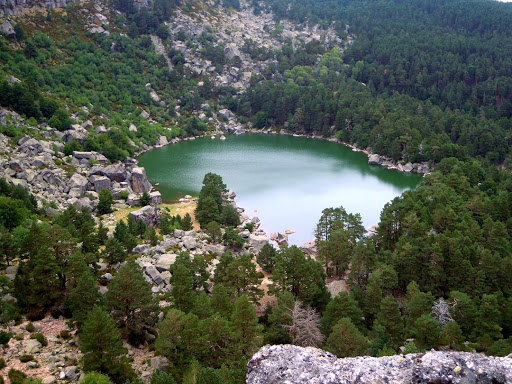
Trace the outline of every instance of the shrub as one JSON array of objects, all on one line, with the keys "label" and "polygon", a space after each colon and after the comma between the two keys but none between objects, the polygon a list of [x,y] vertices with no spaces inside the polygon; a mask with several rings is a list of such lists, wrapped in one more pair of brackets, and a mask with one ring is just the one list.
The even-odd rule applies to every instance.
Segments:
[{"label": "shrub", "polygon": [[6,367],[6,363],[4,358],[0,358],[0,370],[1,370]]},{"label": "shrub", "polygon": [[118,198],[124,200],[126,200],[129,196],[129,192],[127,190],[123,190],[118,193]]},{"label": "shrub", "polygon": [[35,332],[35,327],[32,322],[29,322],[26,327],[26,331],[31,333]]},{"label": "shrub", "polygon": [[24,363],[26,362],[33,361],[34,359],[33,355],[25,354],[21,356],[20,355],[20,359],[19,357],[20,362]]},{"label": "shrub", "polygon": [[27,378],[26,374],[20,371],[15,369],[11,369],[8,373],[8,376],[10,380],[11,384],[22,384],[25,379]]},{"label": "shrub", "polygon": [[0,384],[4,384],[4,379],[2,375],[0,375]]},{"label": "shrub", "polygon": [[35,339],[40,342],[43,347],[47,346],[48,343],[47,340],[42,333],[32,333],[30,337],[31,339]]},{"label": "shrub", "polygon": [[60,338],[64,339],[68,339],[70,338],[70,334],[69,330],[61,330],[59,334]]},{"label": "shrub", "polygon": [[8,345],[7,344],[12,337],[12,334],[4,331],[0,331],[0,344],[4,345]]},{"label": "shrub", "polygon": [[80,382],[80,384],[112,384],[108,376],[95,372],[90,372],[85,375]]}]

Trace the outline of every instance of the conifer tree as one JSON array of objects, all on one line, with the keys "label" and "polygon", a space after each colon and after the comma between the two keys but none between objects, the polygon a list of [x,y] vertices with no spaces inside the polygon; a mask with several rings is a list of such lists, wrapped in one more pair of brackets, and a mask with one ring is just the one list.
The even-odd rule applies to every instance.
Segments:
[{"label": "conifer tree", "polygon": [[181,221],[181,228],[185,231],[189,231],[193,229],[193,225],[191,215],[187,212]]},{"label": "conifer tree", "polygon": [[231,318],[231,322],[233,329],[235,342],[237,343],[239,349],[244,356],[251,357],[256,352],[261,345],[262,340],[261,327],[258,323],[258,319],[254,308],[249,301],[246,295],[241,295],[235,302],[233,312]]},{"label": "conifer tree", "polygon": [[403,322],[398,305],[397,301],[391,296],[387,296],[381,301],[380,310],[377,316],[377,322],[384,327],[389,338],[390,343],[395,349],[402,342],[404,329]]},{"label": "conifer tree", "polygon": [[192,288],[192,278],[189,271],[184,264],[179,264],[173,268],[172,276],[170,281],[172,285],[171,295],[175,308],[187,313],[192,309],[194,302],[195,293]]},{"label": "conifer tree", "polygon": [[286,328],[291,326],[293,322],[292,315],[290,309],[294,307],[294,297],[290,292],[284,291],[278,295],[278,301],[277,305],[273,307],[271,312],[268,316],[268,327],[265,333],[265,344],[289,344],[293,342],[290,335],[286,330]]},{"label": "conifer tree", "polygon": [[369,345],[368,340],[361,333],[353,323],[349,317],[343,317],[335,324],[327,340],[326,349],[340,357],[351,357],[363,355],[367,353]]},{"label": "conifer tree", "polygon": [[217,283],[213,286],[211,298],[211,303],[213,310],[221,316],[227,319],[230,318],[232,312],[233,306],[232,302],[230,300],[226,287],[221,283]]},{"label": "conifer tree", "polygon": [[79,343],[81,351],[83,354],[83,366],[85,372],[91,372],[95,371],[109,375],[117,382],[121,380],[131,368],[127,369],[126,351],[123,347],[120,334],[113,319],[105,311],[96,305],[88,315],[81,330]]},{"label": "conifer tree", "polygon": [[272,273],[275,264],[275,260],[277,253],[276,249],[271,245],[266,242],[258,254],[256,260],[262,269],[268,273]]},{"label": "conifer tree", "polygon": [[137,345],[142,339],[145,330],[155,324],[156,316],[157,304],[151,292],[151,286],[144,280],[140,267],[133,261],[129,261],[123,265],[109,284],[109,289],[105,296],[106,302],[106,308],[108,308],[113,318],[120,327],[126,328],[130,342]]},{"label": "conifer tree", "polygon": [[335,298],[328,303],[321,319],[322,332],[327,336],[331,335],[332,328],[341,318],[346,317],[350,319],[360,330],[363,326],[362,322],[363,314],[353,297],[345,292],[340,292]]},{"label": "conifer tree", "polygon": [[433,348],[437,348],[439,344],[439,339],[441,332],[438,322],[428,314],[424,314],[417,318],[414,322],[414,324],[411,330],[411,333],[415,340],[415,344],[420,348],[429,349]]},{"label": "conifer tree", "polygon": [[76,286],[71,291],[66,301],[67,305],[71,311],[73,322],[80,328],[86,319],[89,312],[97,305],[101,304],[102,297],[98,289],[95,277],[89,269],[86,269],[78,280]]}]

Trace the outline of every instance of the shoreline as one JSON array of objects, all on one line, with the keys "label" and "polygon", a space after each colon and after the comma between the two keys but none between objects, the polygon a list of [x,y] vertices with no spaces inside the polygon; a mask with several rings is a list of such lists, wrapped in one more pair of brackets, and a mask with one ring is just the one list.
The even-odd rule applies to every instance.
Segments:
[{"label": "shoreline", "polygon": [[[360,148],[353,144],[341,141],[333,137],[323,137],[323,136],[300,134],[289,132],[283,129],[278,132],[270,129],[264,130],[251,128],[244,129],[242,133],[237,133],[233,135],[248,134],[246,133],[269,135],[283,135],[327,141],[345,146],[355,152],[360,152],[365,154],[368,158],[369,165],[376,165],[404,173],[416,173],[425,176],[431,173],[433,169],[430,168],[429,162],[413,163],[410,162],[406,163],[403,160],[395,161],[390,158],[372,152],[367,149]],[[183,138],[173,138],[165,144],[156,144],[135,153],[132,157],[136,158],[143,154],[155,149],[161,148],[173,144],[177,144],[182,141],[190,141],[210,136],[227,135],[231,133],[217,132],[206,134],[202,136],[194,136]]]}]

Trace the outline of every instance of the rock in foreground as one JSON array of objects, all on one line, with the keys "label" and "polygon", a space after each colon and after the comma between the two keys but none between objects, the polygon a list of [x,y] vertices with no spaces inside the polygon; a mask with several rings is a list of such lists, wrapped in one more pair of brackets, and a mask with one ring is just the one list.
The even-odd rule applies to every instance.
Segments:
[{"label": "rock in foreground", "polygon": [[454,383],[490,383],[512,383],[512,358],[487,357],[486,355],[458,352],[434,352],[377,358],[371,357],[344,358],[340,359],[328,352],[314,348],[305,348],[289,345],[278,345],[276,346],[266,346],[253,356],[248,365],[247,384],[271,384],[284,383],[293,384],[304,383],[327,384],[362,383],[366,384],[385,383]]}]

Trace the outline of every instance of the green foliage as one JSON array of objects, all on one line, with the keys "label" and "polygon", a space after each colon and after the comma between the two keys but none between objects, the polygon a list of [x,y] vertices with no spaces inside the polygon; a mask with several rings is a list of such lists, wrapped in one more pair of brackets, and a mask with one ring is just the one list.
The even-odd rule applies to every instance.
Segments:
[{"label": "green foliage", "polygon": [[2,330],[0,330],[0,344],[6,346],[11,338],[12,338],[12,333],[6,332]]},{"label": "green foliage", "polygon": [[32,333],[30,336],[31,339],[35,339],[36,340],[44,347],[48,345],[48,342],[44,335],[41,333]]},{"label": "green foliage", "polygon": [[0,370],[1,370],[6,367],[6,362],[4,358],[0,358]]},{"label": "green foliage", "polygon": [[18,370],[14,369],[10,369],[8,373],[8,377],[11,383],[14,384],[22,384],[27,377],[28,376],[24,373]]},{"label": "green foliage", "polygon": [[94,307],[87,317],[80,334],[80,349],[83,354],[83,368],[85,372],[92,372],[94,371],[108,375],[116,382],[134,377],[130,367],[129,369],[124,368],[128,364],[126,361],[126,351],[123,347],[121,337],[114,320],[105,311],[99,307]]},{"label": "green foliage", "polygon": [[348,294],[345,292],[340,292],[336,297],[327,304],[321,320],[322,331],[324,335],[328,336],[331,334],[333,326],[342,318],[349,318],[354,326],[355,324],[360,331],[363,327],[362,322],[363,314],[353,296]]},{"label": "green foliage", "polygon": [[226,189],[226,187],[222,180],[221,176],[211,173],[205,175],[203,182],[203,186],[200,192],[197,205],[195,212],[195,216],[202,228],[206,228],[207,224],[213,221],[222,222],[220,217],[223,201],[222,194]]},{"label": "green foliage", "polygon": [[128,196],[129,196],[129,192],[127,190],[123,190],[118,193],[118,198],[122,200],[127,200]]},{"label": "green foliage", "polygon": [[437,348],[439,344],[439,339],[441,332],[439,325],[436,320],[432,318],[429,314],[424,314],[417,318],[411,331],[412,334],[415,339],[415,343],[419,348],[428,349]]},{"label": "green foliage", "polygon": [[189,231],[193,229],[192,219],[189,213],[187,212],[181,221],[181,229],[185,231]]},{"label": "green foliage", "polygon": [[263,246],[256,257],[257,262],[263,270],[269,273],[272,273],[275,263],[275,259],[277,252],[273,246],[266,242]]},{"label": "green foliage", "polygon": [[126,252],[121,242],[114,237],[108,239],[105,244],[105,248],[101,254],[102,256],[108,263],[113,264],[124,261],[126,258]]},{"label": "green foliage", "polygon": [[258,350],[262,342],[262,327],[258,323],[258,319],[254,307],[249,301],[247,295],[241,295],[236,299],[231,317],[231,322],[233,329],[235,343],[237,343],[237,350],[241,352],[245,357],[250,358]]},{"label": "green foliage", "polygon": [[368,341],[360,332],[348,317],[343,317],[333,327],[326,344],[327,349],[339,357],[352,357],[366,354],[368,349]]},{"label": "green foliage", "polygon": [[227,228],[226,228],[222,239],[224,244],[228,246],[230,246],[236,249],[238,249],[242,248],[245,242],[245,240],[240,234],[236,232],[234,228],[230,227],[229,227]]},{"label": "green foliage", "polygon": [[209,222],[206,228],[206,232],[213,243],[219,242],[222,238],[222,236],[221,227],[219,223],[215,222]]},{"label": "green foliage", "polygon": [[67,298],[66,303],[71,311],[73,320],[76,325],[80,329],[86,319],[88,314],[96,305],[100,305],[102,298],[101,294],[99,292],[97,283],[95,278],[91,271],[87,268],[80,277],[77,282],[77,285],[70,292]]},{"label": "green foliage", "polygon": [[24,363],[35,360],[34,359],[34,356],[32,355],[24,354],[19,357],[20,362]]},{"label": "green foliage", "polygon": [[377,316],[377,320],[378,324],[384,327],[386,334],[389,338],[390,346],[397,348],[403,339],[403,335],[404,329],[403,322],[398,305],[396,299],[391,296],[386,296],[381,302],[380,306],[380,310]]},{"label": "green foliage", "polygon": [[126,329],[130,343],[137,345],[142,342],[145,330],[154,325],[156,321],[156,314],[157,304],[154,297],[151,292],[151,286],[144,280],[140,267],[133,261],[129,261],[121,267],[109,284],[109,289],[105,296],[105,305],[109,310],[112,317],[120,327]]},{"label": "green foliage", "polygon": [[150,384],[174,384],[176,383],[172,375],[162,371],[155,371],[152,375],[151,377]]},{"label": "green foliage", "polygon": [[226,205],[222,207],[221,214],[221,221],[223,225],[237,227],[240,223],[240,216],[236,208],[231,205]]},{"label": "green foliage", "polygon": [[102,214],[107,214],[112,212],[112,208],[111,206],[113,202],[113,196],[109,189],[102,189],[99,194],[99,200],[97,208],[99,214],[104,215]]},{"label": "green foliage", "polygon": [[142,206],[146,206],[151,204],[151,197],[147,191],[144,191],[140,198],[140,205]]},{"label": "green foliage", "polygon": [[81,384],[112,384],[110,378],[106,375],[101,374],[97,372],[90,372],[86,374],[85,374],[83,378],[80,381]]}]

